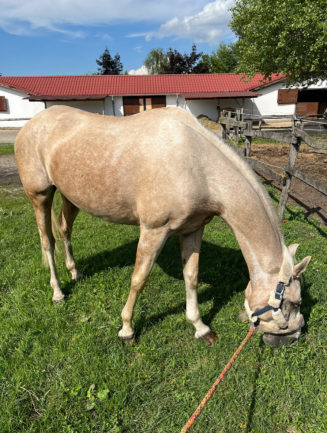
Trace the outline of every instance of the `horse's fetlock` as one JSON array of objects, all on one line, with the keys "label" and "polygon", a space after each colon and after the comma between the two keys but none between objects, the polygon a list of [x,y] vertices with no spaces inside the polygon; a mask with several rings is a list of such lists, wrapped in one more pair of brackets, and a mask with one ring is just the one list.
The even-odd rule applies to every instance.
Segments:
[{"label": "horse's fetlock", "polygon": [[193,324],[194,324],[200,320],[201,320],[201,318],[199,314],[194,314],[186,313],[186,317],[187,321],[188,321]]}]

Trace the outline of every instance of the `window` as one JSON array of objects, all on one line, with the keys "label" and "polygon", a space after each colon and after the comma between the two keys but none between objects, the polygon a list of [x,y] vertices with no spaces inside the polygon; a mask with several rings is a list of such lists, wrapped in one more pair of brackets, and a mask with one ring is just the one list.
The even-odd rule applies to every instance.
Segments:
[{"label": "window", "polygon": [[5,112],[7,111],[7,107],[6,98],[4,96],[0,96],[0,112]]}]

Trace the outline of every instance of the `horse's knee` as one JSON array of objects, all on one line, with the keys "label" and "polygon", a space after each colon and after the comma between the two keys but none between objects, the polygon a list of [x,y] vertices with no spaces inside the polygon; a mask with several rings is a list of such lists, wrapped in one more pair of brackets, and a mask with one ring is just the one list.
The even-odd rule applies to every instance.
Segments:
[{"label": "horse's knee", "polygon": [[142,290],[146,281],[146,279],[144,275],[140,274],[135,274],[137,275],[133,275],[131,281],[131,290],[133,290],[137,292],[138,293]]},{"label": "horse's knee", "polygon": [[183,274],[185,282],[186,283],[192,288],[196,288],[198,284],[198,273],[191,270],[184,269]]}]

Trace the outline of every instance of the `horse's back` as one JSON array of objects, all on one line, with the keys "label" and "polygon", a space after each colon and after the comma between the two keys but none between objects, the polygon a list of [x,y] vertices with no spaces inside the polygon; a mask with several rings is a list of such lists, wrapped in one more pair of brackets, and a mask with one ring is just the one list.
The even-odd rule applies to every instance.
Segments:
[{"label": "horse's back", "polygon": [[[195,127],[197,121],[182,109],[160,109],[126,118],[119,118],[88,113],[69,107],[55,106],[37,115],[22,129],[17,138],[15,151],[20,174],[24,186],[40,190],[54,184],[70,201],[86,211],[117,222],[138,223],[141,217],[146,219],[149,213],[151,219],[154,214],[153,209],[160,204],[160,221],[168,217],[178,202],[184,207],[190,206],[188,196],[201,195],[205,187],[201,167],[199,143],[192,140],[193,133],[189,131],[189,122]],[[194,193],[200,188],[198,194]]]}]

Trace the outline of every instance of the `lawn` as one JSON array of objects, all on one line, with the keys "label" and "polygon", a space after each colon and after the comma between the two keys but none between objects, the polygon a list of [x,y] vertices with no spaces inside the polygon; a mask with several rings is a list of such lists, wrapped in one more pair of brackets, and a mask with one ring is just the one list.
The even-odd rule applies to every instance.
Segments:
[{"label": "lawn", "polygon": [[[247,269],[233,234],[225,223],[217,217],[206,227],[200,265],[199,303],[203,319],[218,333],[218,343],[210,347],[193,338],[194,329],[185,319],[185,298],[177,238],[170,239],[161,254],[136,307],[134,322],[137,334],[137,344],[131,346],[122,344],[117,338],[120,322],[120,313],[128,294],[138,236],[138,228],[109,224],[83,213],[79,214],[74,227],[73,244],[78,265],[86,277],[81,282],[73,283],[63,265],[63,252],[60,244],[57,256],[58,270],[67,299],[59,305],[52,305],[48,270],[42,267],[38,234],[31,205],[19,187],[0,187],[0,306],[0,391],[1,395],[0,432],[79,433],[164,433],[179,432],[248,331],[248,323],[241,322],[238,317],[243,305],[245,287],[248,280]],[[327,426],[327,229],[316,221],[307,221],[299,208],[288,208],[283,226],[287,244],[299,242],[298,258],[313,255],[304,279],[302,311],[306,321],[305,329],[297,345],[275,350],[263,344],[259,334],[254,335],[192,428],[191,433],[233,433],[237,432],[258,433],[284,432],[326,433]]]},{"label": "lawn", "polygon": [[9,155],[14,154],[14,148],[13,144],[0,144],[0,156],[3,155]]}]

